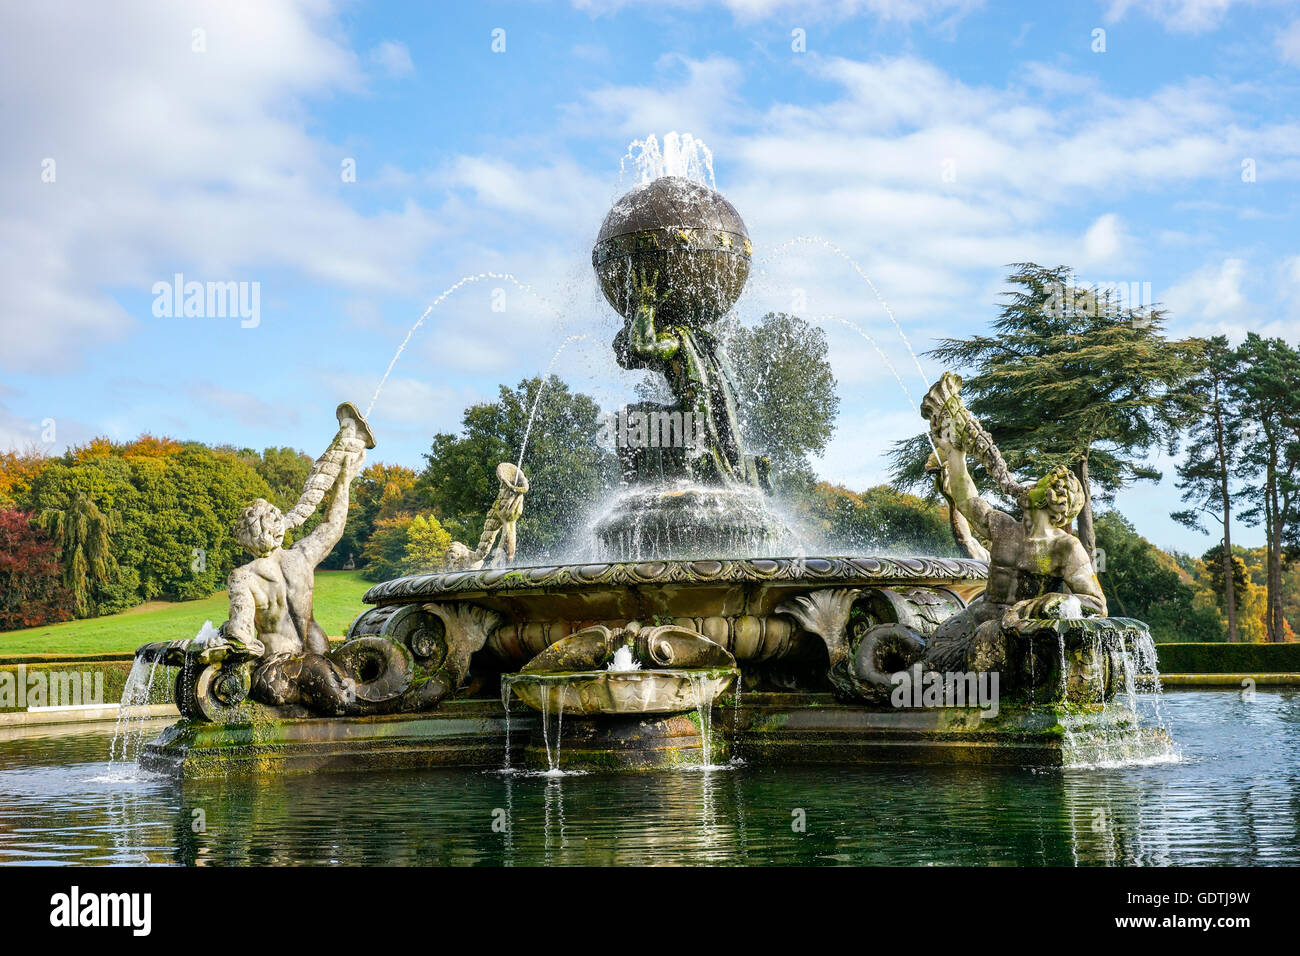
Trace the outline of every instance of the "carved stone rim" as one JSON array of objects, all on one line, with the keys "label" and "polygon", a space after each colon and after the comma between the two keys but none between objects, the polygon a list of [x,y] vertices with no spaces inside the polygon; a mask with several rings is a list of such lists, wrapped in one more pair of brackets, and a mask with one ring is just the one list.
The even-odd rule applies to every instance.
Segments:
[{"label": "carved stone rim", "polygon": [[377,584],[366,592],[362,600],[370,605],[413,601],[441,595],[510,594],[577,589],[599,585],[616,585],[770,583],[813,586],[941,584],[984,581],[987,577],[987,562],[968,558],[843,556],[672,560],[515,567],[430,573],[399,578]]}]

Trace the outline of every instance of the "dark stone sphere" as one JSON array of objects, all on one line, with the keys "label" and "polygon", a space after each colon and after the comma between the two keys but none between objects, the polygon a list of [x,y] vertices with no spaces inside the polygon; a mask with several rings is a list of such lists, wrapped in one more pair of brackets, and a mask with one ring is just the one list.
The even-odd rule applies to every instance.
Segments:
[{"label": "dark stone sphere", "polygon": [[749,275],[751,248],[747,230],[738,212],[721,194],[701,184],[679,177],[662,177],[633,189],[617,201],[604,220],[593,251],[593,265],[605,297],[620,314],[628,318],[636,308],[630,279],[632,270],[643,271],[647,278],[656,275],[656,318],[670,323],[699,327],[709,325],[725,314],[738,298]]}]

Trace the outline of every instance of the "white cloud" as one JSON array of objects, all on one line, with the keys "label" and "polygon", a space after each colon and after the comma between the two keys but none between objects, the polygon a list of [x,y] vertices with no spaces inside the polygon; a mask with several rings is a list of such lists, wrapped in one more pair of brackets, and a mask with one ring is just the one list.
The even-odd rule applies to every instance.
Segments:
[{"label": "white cloud", "polygon": [[1215,29],[1220,25],[1230,8],[1239,4],[1239,0],[1112,0],[1105,16],[1108,21],[1113,22],[1123,19],[1130,10],[1139,10],[1162,23],[1171,32],[1197,33]]},{"label": "white cloud", "polygon": [[1248,301],[1242,286],[1247,274],[1247,263],[1241,258],[1226,258],[1221,263],[1204,266],[1173,285],[1162,298],[1165,305],[1171,312],[1175,320],[1201,319],[1216,322],[1241,319],[1248,306]]},{"label": "white cloud", "polygon": [[281,427],[290,428],[297,425],[300,419],[298,408],[290,404],[269,402],[249,392],[220,385],[206,380],[194,384],[189,390],[191,397],[198,403],[210,408],[214,407],[223,410],[238,423],[251,426],[264,426],[273,423]]},{"label": "white cloud", "polygon": [[810,57],[808,69],[820,78],[841,86],[843,97],[814,106],[773,106],[753,133],[735,136],[717,156],[741,154],[748,165],[772,174],[796,174],[816,188],[868,179],[938,192],[946,162],[951,173],[947,192],[967,201],[997,205],[1019,218],[1034,214],[1040,203],[1084,200],[1078,189],[1119,194],[1142,188],[1167,188],[1237,167],[1241,156],[1266,150],[1271,169],[1284,176],[1283,165],[1300,157],[1300,144],[1285,125],[1251,130],[1236,123],[1224,88],[1196,79],[1164,87],[1147,96],[1124,99],[1100,94],[1079,95],[1051,110],[1019,88],[972,87],[925,61],[904,57],[864,62]]},{"label": "white cloud", "polygon": [[1294,66],[1300,66],[1300,20],[1296,20],[1280,32],[1276,41],[1280,58],[1285,62]]},{"label": "white cloud", "polygon": [[1279,303],[1291,319],[1300,319],[1300,255],[1293,255],[1283,260],[1278,269],[1279,274],[1277,288]]},{"label": "white cloud", "polygon": [[[477,389],[451,386],[437,381],[431,382],[416,378],[394,376],[386,382],[369,420],[377,436],[390,436],[394,428],[416,430],[422,437],[428,437],[438,431],[458,431],[464,409],[470,404],[484,400],[484,395]],[[330,373],[328,383],[338,401],[366,399],[359,404],[363,413],[377,383],[368,377],[349,370],[338,369]]]},{"label": "white cloud", "polygon": [[694,132],[697,136],[710,137],[738,119],[746,112],[738,95],[743,74],[738,64],[728,58],[717,56],[696,60],[676,55],[665,55],[655,65],[656,81],[640,86],[608,86],[587,93],[581,105],[567,109],[570,132],[588,135],[593,128],[628,137],[640,137],[649,132],[663,133],[674,129]]},{"label": "white cloud", "polygon": [[[331,5],[320,0],[278,0],[246,5],[206,2],[155,4],[139,1],[108,6],[52,2],[0,7],[0,99],[6,103],[6,144],[0,160],[6,202],[0,212],[0,238],[12,252],[0,261],[0,286],[10,294],[0,318],[0,366],[43,371],[77,364],[86,349],[129,333],[136,323],[113,296],[146,293],[154,281],[180,270],[201,280],[262,279],[278,269],[320,285],[374,290],[410,287],[418,254],[438,229],[418,205],[361,215],[350,204],[339,174],[342,151],[307,134],[303,108],[306,98],[343,91],[361,94],[364,80],[354,55],[334,38]],[[44,159],[53,160],[53,181],[42,181]]]},{"label": "white cloud", "polygon": [[982,6],[984,0],[833,0],[812,4],[804,0],[572,0],[574,7],[598,15],[610,14],[626,7],[645,5],[693,10],[711,6],[724,6],[739,20],[752,21],[779,15],[798,15],[811,22],[825,19],[838,20],[866,14],[883,21],[914,22],[943,17],[950,21]]},{"label": "white cloud", "polygon": [[479,206],[554,226],[567,227],[576,222],[597,220],[604,214],[608,201],[606,181],[592,175],[571,161],[566,160],[553,165],[525,168],[500,158],[463,155],[429,178],[446,186],[469,190]]},{"label": "white cloud", "polygon": [[1030,62],[1023,65],[1024,81],[1048,94],[1059,94],[1076,95],[1098,89],[1099,83],[1096,76],[1080,73],[1074,73],[1050,64],[1039,62]]},{"label": "white cloud", "polygon": [[0,403],[0,452],[9,451],[23,451],[41,446],[39,422],[29,420],[11,411],[4,403]]},{"label": "white cloud", "polygon": [[378,65],[392,78],[401,78],[414,73],[414,66],[409,50],[405,44],[395,41],[384,41],[372,49],[369,54],[371,61]]},{"label": "white cloud", "polygon": [[[47,414],[36,416],[25,416],[15,412],[4,402],[0,402],[0,451],[34,452],[46,455],[60,455],[66,448],[89,441],[99,431],[77,419],[61,416],[55,418]],[[24,397],[0,384],[0,397],[20,399]],[[53,441],[45,440],[52,434]]]},{"label": "white cloud", "polygon": [[1124,252],[1127,242],[1119,217],[1112,212],[1098,218],[1086,232],[1083,241],[1083,258],[1081,264],[1087,266],[1105,265],[1114,261]]}]

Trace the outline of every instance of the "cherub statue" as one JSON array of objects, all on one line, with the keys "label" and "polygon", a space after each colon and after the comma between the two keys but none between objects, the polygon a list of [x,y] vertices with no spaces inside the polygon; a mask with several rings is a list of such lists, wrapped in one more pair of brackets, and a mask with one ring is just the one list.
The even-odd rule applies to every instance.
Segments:
[{"label": "cherub statue", "polygon": [[[988,434],[962,403],[959,394],[961,378],[946,372],[922,402],[922,413],[928,417],[942,481],[953,505],[979,537],[988,541],[989,575],[984,595],[940,626],[928,643],[927,661],[935,670],[997,670],[1006,664],[1005,635],[1015,633],[1023,621],[1082,616],[1085,611],[1105,616],[1107,604],[1088,552],[1068,528],[1084,505],[1084,491],[1078,479],[1064,466],[1055,467],[1032,486],[1017,485]],[[1019,519],[992,506],[980,496],[966,465],[968,450],[979,455],[1004,492],[1015,498],[1023,513]]]},{"label": "cherub statue", "polygon": [[462,542],[452,542],[447,555],[447,565],[450,570],[475,570],[485,566],[500,567],[514,562],[517,542],[517,522],[523,511],[524,496],[529,490],[528,478],[514,463],[503,462],[497,466],[496,474],[500,484],[497,497],[489,510],[477,547],[472,551]]},{"label": "cherub statue", "polygon": [[[311,700],[347,695],[342,673],[324,657],[330,651],[327,636],[313,616],[314,572],[343,534],[348,512],[350,486],[374,440],[365,421],[350,402],[338,407],[339,430],[329,448],[314,464],[298,504],[286,515],[265,499],[257,499],[244,509],[235,527],[236,538],[254,559],[229,575],[229,617],[215,638],[207,639],[202,658],[213,661],[232,656],[254,659],[254,696],[266,703],[282,703],[300,696],[286,685],[301,682]],[[324,499],[328,498],[323,523],[287,549],[282,545],[286,531],[303,524]]]}]

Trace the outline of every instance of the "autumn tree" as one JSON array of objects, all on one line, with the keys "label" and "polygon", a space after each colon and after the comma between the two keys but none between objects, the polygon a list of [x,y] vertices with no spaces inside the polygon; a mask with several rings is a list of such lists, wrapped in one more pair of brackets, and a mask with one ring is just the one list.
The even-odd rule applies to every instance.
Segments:
[{"label": "autumn tree", "polygon": [[366,580],[383,581],[404,575],[407,555],[408,533],[415,516],[409,513],[400,513],[378,520],[363,549],[364,568],[361,573]]},{"label": "autumn tree", "polygon": [[13,509],[20,500],[24,500],[33,480],[51,460],[38,445],[32,444],[23,451],[11,449],[0,454],[0,509]]},{"label": "autumn tree", "polygon": [[408,574],[426,573],[442,569],[444,565],[448,549],[452,541],[451,535],[445,530],[434,516],[421,514],[413,519],[407,529],[403,563],[403,573]]},{"label": "autumn tree", "polygon": [[11,509],[0,510],[0,630],[34,627],[71,619],[75,600],[62,582],[63,573],[57,544],[32,523],[30,514]]},{"label": "autumn tree", "polygon": [[403,513],[412,514],[420,508],[420,500],[415,491],[417,473],[409,467],[382,463],[368,464],[351,486],[348,518],[343,535],[334,549],[321,566],[328,569],[344,568],[350,557],[357,565],[366,562],[366,547],[380,520]]}]

